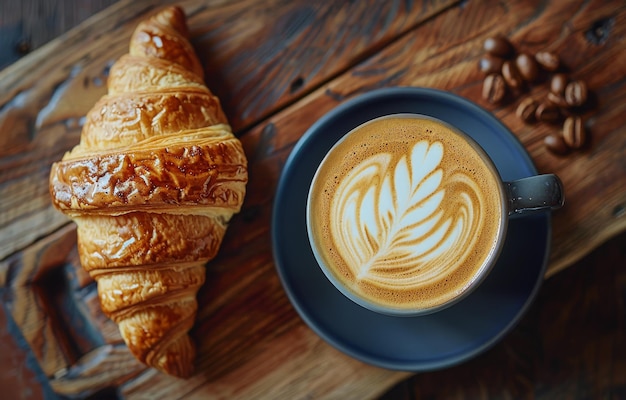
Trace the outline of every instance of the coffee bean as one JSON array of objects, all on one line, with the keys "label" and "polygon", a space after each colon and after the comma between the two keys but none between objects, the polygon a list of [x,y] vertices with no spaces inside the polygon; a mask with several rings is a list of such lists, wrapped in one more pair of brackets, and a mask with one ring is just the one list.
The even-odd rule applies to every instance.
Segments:
[{"label": "coffee bean", "polygon": [[535,114],[536,119],[540,121],[547,122],[557,122],[561,118],[561,114],[559,108],[549,102],[545,102],[538,105]]},{"label": "coffee bean", "polygon": [[547,100],[551,103],[558,107],[565,108],[569,106],[565,99],[562,95],[557,94],[553,92],[549,92],[547,95]]},{"label": "coffee bean", "polygon": [[573,107],[581,106],[586,102],[587,98],[587,86],[585,82],[579,80],[571,82],[566,86],[564,95],[566,100],[567,104]]},{"label": "coffee bean", "polygon": [[516,66],[514,62],[510,61],[505,61],[502,66],[502,75],[507,85],[512,89],[517,90],[522,88],[523,82],[522,77]]},{"label": "coffee bean", "polygon": [[547,71],[552,72],[556,71],[560,65],[560,61],[557,55],[551,52],[546,51],[543,51],[536,53],[535,58],[538,63]]},{"label": "coffee bean", "polygon": [[563,138],[566,145],[573,149],[579,149],[585,144],[586,138],[586,132],[584,126],[582,122],[582,118],[577,116],[572,116],[567,118],[564,122],[563,127]]},{"label": "coffee bean", "polygon": [[539,75],[539,65],[535,59],[529,55],[525,53],[521,53],[515,58],[515,63],[519,72],[523,79],[528,82],[532,82],[536,81]]},{"label": "coffee bean", "polygon": [[479,64],[479,70],[485,74],[498,73],[500,72],[502,67],[503,61],[501,58],[490,56],[492,55],[487,55],[480,59]]},{"label": "coffee bean", "polygon": [[544,138],[544,144],[548,150],[554,154],[559,155],[563,155],[567,154],[569,150],[562,136],[554,134],[550,134]]},{"label": "coffee bean", "polygon": [[500,36],[493,37],[486,39],[483,46],[485,51],[486,51],[492,55],[502,57],[507,57],[513,53],[513,47],[509,41],[505,37],[498,35]]},{"label": "coffee bean", "polygon": [[520,102],[518,106],[516,111],[516,115],[522,120],[526,122],[530,122],[535,119],[535,115],[537,104],[532,97],[527,97]]},{"label": "coffee bean", "polygon": [[506,93],[506,85],[503,78],[500,74],[493,73],[487,76],[483,82],[482,95],[484,99],[491,103],[497,103],[503,100]]},{"label": "coffee bean", "polygon": [[566,74],[560,73],[556,73],[552,78],[550,84],[550,91],[558,95],[564,95],[565,89],[567,85],[569,80]]}]

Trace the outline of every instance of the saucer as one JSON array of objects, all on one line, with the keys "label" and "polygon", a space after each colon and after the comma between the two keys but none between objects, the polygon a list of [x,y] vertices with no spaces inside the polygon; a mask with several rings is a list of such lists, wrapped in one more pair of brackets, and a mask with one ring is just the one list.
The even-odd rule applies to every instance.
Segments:
[{"label": "saucer", "polygon": [[377,314],[354,303],[342,295],[327,279],[318,266],[309,245],[305,223],[306,200],[309,186],[318,165],[330,147],[346,133],[363,122],[383,115],[404,112],[428,115],[456,126],[475,139],[492,158],[503,180],[513,180],[538,174],[534,164],[522,145],[508,129],[487,111],[457,95],[433,89],[404,87],[380,89],[345,102],[318,120],[301,138],[288,158],[279,182],[272,217],[272,236],[275,264],[282,284],[291,302],[301,317],[314,332],[335,348],[363,362],[383,368],[415,372],[433,370],[451,366],[470,359],[494,345],[514,327],[528,308],[542,283],[549,252],[552,217],[547,213],[511,219],[501,256],[490,274],[472,294],[450,307],[434,314],[415,317],[396,317]]}]

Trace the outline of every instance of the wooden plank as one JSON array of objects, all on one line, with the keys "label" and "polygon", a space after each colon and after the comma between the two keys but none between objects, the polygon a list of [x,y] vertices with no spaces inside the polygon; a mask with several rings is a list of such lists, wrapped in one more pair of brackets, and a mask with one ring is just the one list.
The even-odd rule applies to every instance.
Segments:
[{"label": "wooden plank", "polygon": [[247,362],[215,379],[205,376],[195,376],[183,386],[179,381],[150,372],[135,380],[131,380],[120,389],[124,397],[128,399],[170,398],[201,399],[246,399],[257,398],[280,399],[313,398],[362,399],[375,398],[390,386],[409,375],[403,372],[394,372],[366,365],[339,352],[312,334],[310,330],[303,325],[299,325],[279,337],[263,343],[262,350]]},{"label": "wooden plank", "polygon": [[[4,306],[0,306],[0,342],[3,350],[0,354],[0,363],[2,370],[0,374],[0,386],[2,390],[3,397],[10,399],[21,400],[38,400],[43,398],[47,395],[52,398],[53,393],[51,389],[41,382],[38,376],[35,364],[32,360],[31,352],[26,351],[27,347],[22,338],[15,334],[11,318],[7,314],[6,310]],[[0,296],[4,291],[0,289]]]},{"label": "wooden plank", "polygon": [[72,226],[68,225],[28,247],[25,251],[14,255],[4,260],[0,261],[0,287],[27,287],[32,285],[36,281],[41,279],[52,270],[63,264],[74,247],[76,243],[76,229]]},{"label": "wooden plank", "polygon": [[60,371],[50,380],[50,384],[56,394],[64,396],[74,396],[79,393],[83,396],[89,396],[101,390],[118,386],[148,368],[138,361],[130,352],[126,346],[121,344],[116,346],[110,345],[101,346],[86,354],[68,369]]},{"label": "wooden plank", "polygon": [[19,2],[13,1],[0,1],[0,63],[0,70],[6,66],[16,61],[24,55],[37,49],[51,40],[64,33],[92,15],[112,4],[117,0],[69,0],[52,2],[35,0],[24,0]]}]

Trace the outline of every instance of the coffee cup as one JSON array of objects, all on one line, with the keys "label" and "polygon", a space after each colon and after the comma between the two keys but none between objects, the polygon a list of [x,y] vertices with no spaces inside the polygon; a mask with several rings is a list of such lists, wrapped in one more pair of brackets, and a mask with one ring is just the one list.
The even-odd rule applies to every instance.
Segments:
[{"label": "coffee cup", "polygon": [[463,299],[479,286],[496,263],[504,244],[510,218],[560,208],[563,204],[563,190],[559,178],[552,174],[539,175],[508,182],[502,180],[492,160],[479,144],[458,128],[430,116],[404,113],[387,115],[365,122],[344,135],[326,154],[317,168],[309,189],[306,208],[306,224],[309,241],[317,263],[326,277],[341,293],[354,302],[374,312],[395,316],[414,316],[432,313],[450,306]]}]

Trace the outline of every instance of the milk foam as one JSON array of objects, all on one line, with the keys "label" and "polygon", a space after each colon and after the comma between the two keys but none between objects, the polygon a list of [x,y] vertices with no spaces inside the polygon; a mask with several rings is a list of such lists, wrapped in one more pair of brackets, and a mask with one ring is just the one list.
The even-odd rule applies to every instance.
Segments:
[{"label": "milk foam", "polygon": [[[325,258],[336,265],[338,277],[355,291],[364,293],[375,301],[401,306],[403,301],[414,305],[440,301],[441,296],[452,296],[461,291],[492,251],[502,216],[499,203],[489,192],[498,189],[496,179],[472,149],[462,140],[433,133],[434,127],[441,132],[441,125],[428,120],[406,131],[406,127],[417,123],[405,121],[398,124],[384,119],[380,126],[371,126],[362,133],[372,137],[345,144],[344,155],[337,155],[336,164],[327,175],[330,181],[325,188],[325,195],[316,200],[321,201],[320,215],[327,215],[326,225],[320,230],[324,238]],[[459,145],[463,153],[459,159]]]}]

